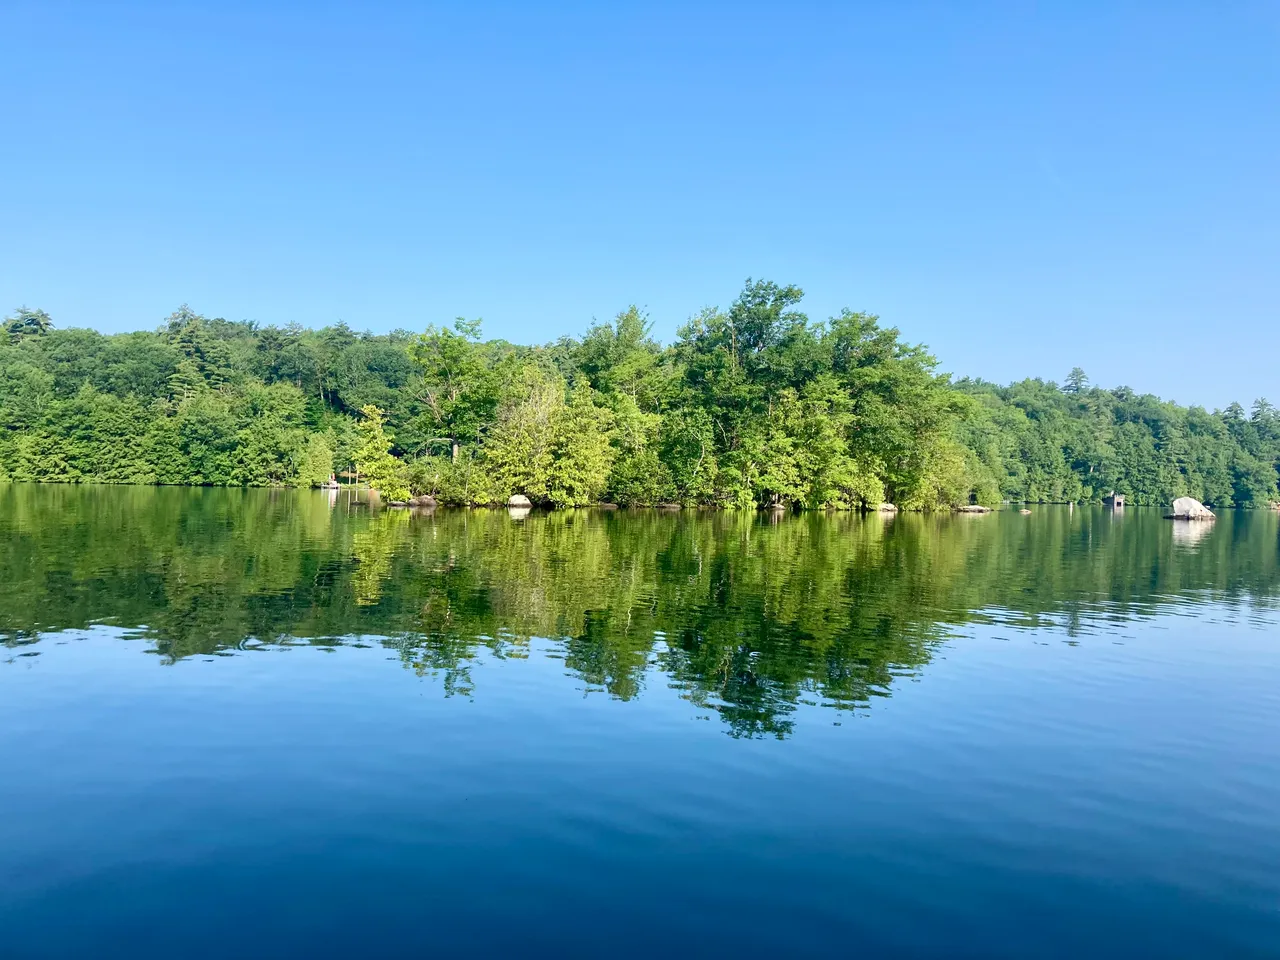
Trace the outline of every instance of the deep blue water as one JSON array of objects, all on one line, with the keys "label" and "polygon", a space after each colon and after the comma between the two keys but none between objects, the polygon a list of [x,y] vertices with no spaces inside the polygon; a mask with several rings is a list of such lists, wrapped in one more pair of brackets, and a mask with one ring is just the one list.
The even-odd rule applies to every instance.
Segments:
[{"label": "deep blue water", "polygon": [[[337,584],[369,568],[301,564],[263,593],[288,634],[165,652],[181,581],[226,624],[257,594],[227,595],[272,564],[250,545],[216,554],[151,537],[154,580],[108,528],[86,535],[103,553],[90,562],[84,544],[40,566],[31,559],[43,519],[31,514],[7,528],[11,586],[28,571],[27,589],[10,592],[0,674],[0,957],[306,957],[443,955],[1161,957],[1280,956],[1280,611],[1271,592],[1275,522],[1243,519],[1214,530],[1243,567],[1223,573],[1204,542],[1174,542],[1157,516],[1127,518],[1144,533],[1129,544],[1102,535],[1051,537],[1048,511],[1024,521],[1011,515],[902,532],[926,568],[887,564],[884,578],[973,576],[972,557],[987,557],[1005,583],[1018,563],[1033,564],[1052,602],[994,595],[961,617],[934,582],[902,624],[883,612],[848,638],[858,598],[843,593],[823,617],[840,619],[831,645],[787,688],[779,648],[820,644],[802,616],[764,603],[758,618],[781,637],[758,642],[736,618],[757,609],[742,596],[721,608],[748,651],[682,638],[717,589],[764,591],[743,572],[758,548],[770,577],[798,572],[780,596],[807,590],[804,550],[830,550],[816,539],[787,551],[763,520],[747,531],[752,547],[729,562],[731,587],[689,584],[690,569],[661,569],[626,609],[650,612],[629,670],[595,671],[594,660],[618,659],[628,630],[594,628],[547,584],[507,609],[475,559],[500,547],[445,518],[418,519],[391,548],[376,600],[344,606]],[[452,576],[431,552],[445,538],[444,557],[477,573],[448,620],[476,643],[448,657],[439,607],[397,594],[397,584]],[[1117,561],[1164,575],[1125,600],[1044,571]],[[844,676],[875,660],[874,636],[899,629],[925,637],[860,698],[834,694]],[[608,517],[601,528],[602,569],[617,574],[628,523],[684,523],[708,566],[707,545],[742,533],[700,528],[713,519],[647,520]],[[342,552],[380,520],[354,516],[339,530],[305,533],[298,549]],[[517,536],[515,556],[534,557],[553,532],[496,518]],[[341,609],[349,631],[325,637],[297,629],[320,609]],[[389,629],[376,610],[392,603],[422,629]],[[1018,546],[992,531],[1021,522],[1038,524]],[[521,632],[522,625],[549,622],[543,603],[572,630]],[[557,561],[535,575],[593,580]],[[944,565],[947,538],[967,538],[955,568]],[[114,597],[110,622],[74,621]],[[661,588],[680,576],[685,601],[671,605]],[[753,699],[750,686],[772,686],[773,699]],[[1044,540],[1046,556],[1019,551]],[[872,562],[856,552],[837,564]],[[511,635],[490,635],[494,617]]]}]

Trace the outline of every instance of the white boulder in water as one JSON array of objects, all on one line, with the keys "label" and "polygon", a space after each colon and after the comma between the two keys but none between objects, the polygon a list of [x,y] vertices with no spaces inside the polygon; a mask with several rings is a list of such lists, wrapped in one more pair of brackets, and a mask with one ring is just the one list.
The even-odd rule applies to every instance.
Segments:
[{"label": "white boulder in water", "polygon": [[1189,497],[1180,497],[1173,501],[1171,519],[1180,520],[1207,520],[1211,521],[1216,519],[1215,514],[1196,499]]}]

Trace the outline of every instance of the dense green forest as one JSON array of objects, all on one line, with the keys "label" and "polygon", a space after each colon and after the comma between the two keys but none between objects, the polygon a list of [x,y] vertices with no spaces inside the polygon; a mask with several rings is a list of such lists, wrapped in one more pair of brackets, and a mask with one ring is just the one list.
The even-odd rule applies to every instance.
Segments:
[{"label": "dense green forest", "polygon": [[153,332],[104,335],[88,329],[58,329],[45,312],[20,308],[5,323],[0,341],[0,480],[252,486],[313,485],[352,467],[387,499],[430,493],[446,503],[494,504],[517,492],[546,505],[679,503],[736,507],[860,508],[890,502],[904,509],[936,509],[967,503],[1092,501],[1115,489],[1137,504],[1164,504],[1183,494],[1217,506],[1255,506],[1276,499],[1280,457],[1280,413],[1265,400],[1212,412],[1118,389],[1095,388],[1077,367],[1061,385],[1036,379],[1002,386],[940,374],[934,357],[871,315],[849,311],[817,323],[796,309],[803,294],[797,287],[749,281],[729,309],[707,308],[685,323],[673,345],[658,344],[643,313],[633,307],[575,337],[536,347],[483,339],[479,320],[380,335],[354,332],[343,323],[317,330],[205,318],[183,306]]}]

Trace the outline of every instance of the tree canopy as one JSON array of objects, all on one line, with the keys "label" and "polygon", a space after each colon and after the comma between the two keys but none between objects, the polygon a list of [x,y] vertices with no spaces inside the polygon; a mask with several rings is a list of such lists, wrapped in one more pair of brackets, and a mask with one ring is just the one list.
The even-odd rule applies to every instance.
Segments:
[{"label": "tree canopy", "polygon": [[483,339],[480,320],[374,335],[339,324],[316,330],[206,318],[184,305],[153,331],[111,335],[57,327],[45,312],[22,307],[4,322],[0,355],[0,480],[265,486],[315,484],[337,471],[356,470],[389,498],[429,493],[446,502],[484,504],[520,493],[549,506],[595,502],[821,509],[868,508],[887,500],[905,509],[939,509],[967,503],[1092,501],[1115,489],[1135,504],[1164,503],[1185,494],[1217,506],[1257,506],[1280,498],[1280,414],[1266,399],[1213,412],[1092,384],[1079,366],[1067,372],[1063,386],[1036,379],[1003,386],[942,374],[930,353],[872,315],[848,311],[818,322],[800,311],[801,289],[751,279],[727,309],[707,308],[692,316],[669,346],[656,342],[645,313],[634,306],[574,337],[535,347]]}]

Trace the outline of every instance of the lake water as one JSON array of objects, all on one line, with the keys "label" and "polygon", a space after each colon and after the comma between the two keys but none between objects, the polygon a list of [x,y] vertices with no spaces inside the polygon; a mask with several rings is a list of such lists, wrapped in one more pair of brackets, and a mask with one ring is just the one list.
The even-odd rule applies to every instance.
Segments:
[{"label": "lake water", "polygon": [[512,519],[505,511],[371,512],[328,493],[0,485],[0,956],[297,957],[468,955],[648,956],[1280,957],[1280,515],[1226,511],[1214,526],[1172,524],[1156,510],[1042,507],[1030,515],[857,517],[570,511]]}]

